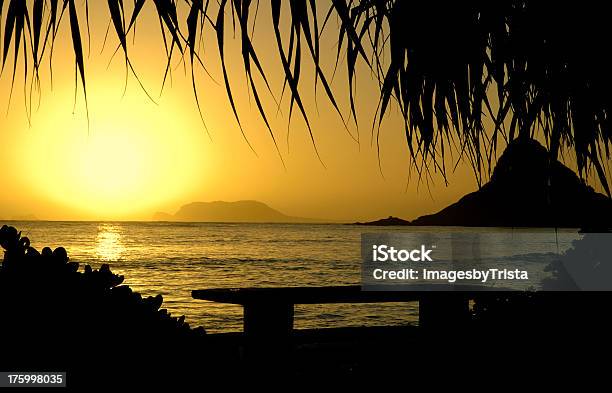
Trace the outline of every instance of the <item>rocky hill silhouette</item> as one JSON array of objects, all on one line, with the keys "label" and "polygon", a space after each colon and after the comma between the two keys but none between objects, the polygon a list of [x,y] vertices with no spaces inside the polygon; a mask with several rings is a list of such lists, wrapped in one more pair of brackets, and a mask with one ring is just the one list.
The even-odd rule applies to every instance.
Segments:
[{"label": "rocky hill silhouette", "polygon": [[397,226],[410,225],[410,221],[405,220],[394,216],[388,216],[390,217],[368,222],[356,222],[351,225],[379,226]]},{"label": "rocky hill silhouette", "polygon": [[551,161],[547,150],[535,140],[527,139],[512,141],[499,159],[489,182],[480,189],[464,196],[457,202],[434,214],[422,216],[411,222],[411,225],[430,226],[489,226],[512,227],[564,227],[571,228],[586,227],[608,228],[612,222],[612,200],[606,196],[596,192],[581,179],[570,169],[558,161]]}]

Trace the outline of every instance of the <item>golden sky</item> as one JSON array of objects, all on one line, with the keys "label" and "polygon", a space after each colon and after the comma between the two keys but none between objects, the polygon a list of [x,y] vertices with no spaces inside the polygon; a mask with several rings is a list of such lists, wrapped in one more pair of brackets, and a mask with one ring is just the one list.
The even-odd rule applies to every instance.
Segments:
[{"label": "golden sky", "polygon": [[[202,125],[193,96],[189,70],[175,57],[171,82],[159,96],[166,59],[153,4],[147,3],[137,27],[135,42],[129,49],[136,71],[157,104],[149,100],[133,76],[129,76],[125,93],[125,68],[121,51],[110,61],[117,41],[112,30],[105,50],[101,53],[104,34],[109,18],[105,2],[91,2],[91,49],[85,44],[90,123],[88,127],[82,90],[79,86],[75,104],[75,69],[67,18],[62,22],[53,57],[53,87],[46,60],[41,70],[42,94],[34,92],[30,125],[26,114],[23,75],[19,71],[9,108],[10,67],[4,70],[0,82],[1,171],[0,218],[13,218],[32,214],[41,219],[148,220],[155,211],[175,212],[182,204],[198,201],[255,199],[264,202],[288,215],[349,221],[372,219],[393,215],[409,219],[439,210],[476,188],[476,182],[467,165],[459,165],[456,171],[448,173],[449,187],[434,173],[434,183],[419,182],[415,175],[408,181],[408,154],[401,120],[395,108],[381,128],[381,174],[379,170],[376,144],[371,142],[371,123],[378,100],[377,84],[365,68],[359,70],[357,97],[359,130],[352,123],[348,130],[354,135],[359,134],[360,144],[354,141],[329,103],[321,85],[315,100],[312,69],[304,69],[301,81],[302,92],[323,164],[317,158],[304,123],[296,109],[288,129],[288,94],[278,114],[269,96],[264,100],[286,167],[280,161],[253,99],[249,99],[238,43],[228,34],[227,60],[236,102],[245,132],[257,155],[249,149],[234,118],[225,92],[215,38],[210,28],[204,41],[203,59],[214,80],[197,68],[197,78],[201,106],[211,138]],[[255,44],[277,99],[282,87],[282,73],[270,23],[270,10],[263,4],[258,15]],[[346,85],[346,66],[342,60],[332,85],[345,115],[349,113]],[[322,42],[324,67],[330,76],[335,57],[337,33],[331,27]]]}]

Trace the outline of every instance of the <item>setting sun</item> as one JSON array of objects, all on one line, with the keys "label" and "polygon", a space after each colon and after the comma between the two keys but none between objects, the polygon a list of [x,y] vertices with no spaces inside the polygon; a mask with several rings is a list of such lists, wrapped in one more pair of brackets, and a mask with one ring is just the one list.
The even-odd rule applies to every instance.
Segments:
[{"label": "setting sun", "polygon": [[[205,158],[201,151],[206,135],[200,130],[177,121],[179,108],[172,108],[173,117],[160,110],[158,105],[142,99],[139,94],[128,94],[122,97],[115,87],[108,89],[94,85],[91,90],[97,92],[90,104],[91,117],[88,130],[84,110],[77,110],[75,114],[59,109],[69,105],[72,93],[69,88],[57,93],[53,105],[45,105],[36,116],[36,121],[25,137],[23,157],[27,157],[28,173],[32,174],[31,185],[58,203],[76,208],[84,214],[94,214],[107,218],[128,217],[136,210],[150,212],[165,204],[180,199],[203,180]],[[163,108],[174,107],[170,103]]]},{"label": "setting sun", "polygon": [[151,163],[147,162],[142,147],[132,141],[132,136],[122,131],[110,130],[106,132],[94,135],[79,160],[83,164],[81,168],[82,178],[81,184],[87,185],[86,188],[94,192],[101,197],[111,199],[121,198],[127,195],[133,195],[143,188],[143,183],[147,182],[148,173],[142,170]]}]

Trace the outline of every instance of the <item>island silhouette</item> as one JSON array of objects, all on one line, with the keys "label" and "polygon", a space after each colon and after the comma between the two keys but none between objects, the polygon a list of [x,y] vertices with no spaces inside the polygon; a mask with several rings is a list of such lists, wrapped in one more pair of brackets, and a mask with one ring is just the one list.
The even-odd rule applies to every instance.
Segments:
[{"label": "island silhouette", "polygon": [[597,228],[608,229],[612,224],[612,200],[603,194],[596,192],[570,169],[558,160],[552,160],[546,148],[535,140],[526,138],[512,141],[500,157],[493,171],[490,181],[474,192],[467,194],[458,201],[434,214],[421,216],[411,221],[393,217],[370,222],[356,224],[366,225],[451,226],[486,227],[531,227],[554,228]]},{"label": "island silhouette", "polygon": [[264,203],[253,200],[243,200],[232,202],[221,201],[205,202],[195,202],[184,205],[174,214],[170,214],[162,212],[155,213],[152,218],[153,221],[205,222],[240,222],[263,223],[313,223],[330,222],[324,220],[318,219],[288,216],[272,208]]}]

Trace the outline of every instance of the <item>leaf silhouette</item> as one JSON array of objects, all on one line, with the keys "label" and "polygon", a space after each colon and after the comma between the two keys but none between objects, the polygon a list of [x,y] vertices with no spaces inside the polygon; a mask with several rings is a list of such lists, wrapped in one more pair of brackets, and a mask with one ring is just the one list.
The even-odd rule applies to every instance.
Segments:
[{"label": "leaf silhouette", "polygon": [[68,2],[72,39],[76,65],[79,72],[84,95],[86,110],[88,125],[89,123],[89,112],[85,76],[85,72],[83,50],[79,25],[77,11],[75,5],[74,0],[67,0]]},{"label": "leaf silhouette", "polygon": [[218,48],[223,74],[225,86],[228,98],[234,115],[240,129],[243,137],[250,149],[256,154],[255,150],[247,138],[239,118],[234,101],[227,71],[224,53],[224,17],[225,7],[227,3],[227,0],[221,0],[215,25],[215,29],[217,34],[217,40]]},{"label": "leaf silhouette", "polygon": [[[152,0],[160,26],[166,61],[161,90],[168,79],[172,80],[172,61],[191,66],[192,88],[202,121],[204,108],[199,107],[202,88],[195,85],[200,67],[208,75],[202,44],[206,29],[214,28],[225,89],[233,113],[246,140],[234,97],[232,74],[226,69],[233,58],[226,41],[227,34],[235,33],[241,47],[242,66],[246,75],[246,89],[257,105],[258,112],[275,144],[276,140],[258,83],[262,80],[278,111],[287,102],[289,128],[295,108],[305,122],[316,153],[320,159],[305,102],[303,77],[308,66],[314,77],[315,106],[320,83],[329,103],[352,138],[359,142],[357,92],[357,77],[363,65],[380,90],[372,123],[372,144],[375,139],[378,151],[382,121],[394,112],[400,115],[411,164],[421,178],[428,179],[428,171],[440,172],[446,181],[446,160],[468,162],[478,183],[490,172],[496,158],[498,145],[520,138],[540,138],[545,141],[552,160],[568,150],[576,162],[579,174],[587,179],[592,172],[608,195],[610,170],[603,160],[609,160],[612,140],[610,59],[599,55],[597,61],[588,61],[608,46],[612,30],[607,10],[597,4],[581,7],[558,3],[552,8],[548,2],[514,0],[459,2],[413,2],[397,0],[332,0],[321,24],[316,0],[271,0],[267,5],[272,15],[272,26],[256,25],[259,1],[235,0],[212,2],[200,0]],[[63,17],[67,11],[75,60],[76,74],[84,91],[87,108],[86,77],[79,14],[84,15],[89,43],[89,0],[0,0],[0,31],[2,70],[12,68],[10,102],[17,72],[22,70],[31,85],[40,87],[39,67],[48,60],[53,85],[53,53]],[[118,40],[116,51],[123,50],[127,79],[129,69],[145,90],[131,63],[128,36],[142,16],[146,0],[135,0],[130,14],[122,0],[107,0],[114,34]],[[280,99],[275,97],[253,38],[256,29],[272,28],[276,43],[274,51],[261,52],[281,62],[283,77]],[[344,61],[350,114],[346,120],[332,80]],[[337,48],[332,52],[327,50],[324,32],[332,29]],[[324,69],[322,57],[331,52],[333,70]],[[347,122],[352,117],[358,130],[355,137],[348,128]],[[576,21],[590,21],[579,28]],[[285,91],[290,97],[283,102]]]}]

